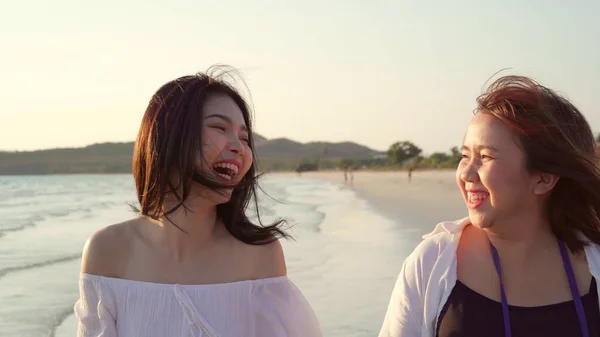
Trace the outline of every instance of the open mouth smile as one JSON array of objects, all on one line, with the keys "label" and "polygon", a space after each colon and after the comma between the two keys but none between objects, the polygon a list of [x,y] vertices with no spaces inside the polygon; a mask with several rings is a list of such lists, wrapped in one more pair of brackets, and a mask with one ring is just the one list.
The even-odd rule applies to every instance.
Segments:
[{"label": "open mouth smile", "polygon": [[475,190],[471,191],[467,191],[467,204],[468,208],[473,209],[475,209],[482,205],[489,197],[489,193],[485,191]]},{"label": "open mouth smile", "polygon": [[238,174],[239,170],[240,164],[234,161],[230,160],[226,160],[224,161],[220,161],[214,164],[212,168],[215,174],[220,178],[225,181],[230,183],[234,181]]}]

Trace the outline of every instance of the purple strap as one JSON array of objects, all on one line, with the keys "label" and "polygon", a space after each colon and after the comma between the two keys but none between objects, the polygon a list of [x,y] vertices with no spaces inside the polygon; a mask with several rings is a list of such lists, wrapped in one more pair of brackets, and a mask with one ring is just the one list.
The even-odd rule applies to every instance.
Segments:
[{"label": "purple strap", "polygon": [[577,314],[582,332],[584,337],[589,337],[589,333],[584,309],[580,294],[578,290],[577,284],[570,260],[568,256],[567,250],[564,242],[559,241],[559,245],[563,261],[563,263],[568,279]]},{"label": "purple strap", "polygon": [[499,255],[496,249],[490,241],[493,260],[499,277],[500,285],[501,296],[503,317],[504,322],[505,336],[507,337],[511,337],[512,335],[510,321],[508,306],[507,300],[502,280],[500,262]]},{"label": "purple strap", "polygon": [[[585,314],[580,294],[578,290],[576,281],[569,257],[564,242],[558,241],[564,267],[569,281],[570,288],[581,329],[584,337],[589,337],[589,333]],[[493,260],[499,277],[501,294],[503,318],[504,319],[505,337],[512,337],[508,305],[505,292],[503,285],[501,274],[500,261],[498,253],[496,249],[490,241]]]}]

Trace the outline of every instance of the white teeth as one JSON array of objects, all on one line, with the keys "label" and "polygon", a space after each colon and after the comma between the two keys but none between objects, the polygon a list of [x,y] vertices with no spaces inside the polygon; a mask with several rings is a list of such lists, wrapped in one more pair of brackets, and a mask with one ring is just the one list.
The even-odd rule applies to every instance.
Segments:
[{"label": "white teeth", "polygon": [[231,176],[224,174],[220,173],[216,173],[220,176],[228,180],[232,180],[233,178]]},{"label": "white teeth", "polygon": [[213,166],[213,168],[224,168],[230,170],[231,175],[223,173],[217,172],[216,173],[220,176],[228,180],[232,180],[234,176],[236,176],[239,170],[237,166],[233,164],[229,163],[225,163],[221,162],[223,163],[218,163]]},{"label": "white teeth", "polygon": [[487,194],[469,194],[468,197],[469,200],[472,201],[477,201],[485,199],[487,199],[489,195]]},{"label": "white teeth", "polygon": [[229,163],[218,163],[213,166],[215,167],[220,167],[229,169],[233,171],[234,175],[238,173],[238,168],[236,165]]}]

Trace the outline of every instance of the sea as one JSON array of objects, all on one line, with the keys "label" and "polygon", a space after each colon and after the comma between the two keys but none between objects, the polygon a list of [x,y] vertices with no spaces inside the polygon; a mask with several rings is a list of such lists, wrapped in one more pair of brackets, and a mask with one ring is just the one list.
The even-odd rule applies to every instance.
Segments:
[{"label": "sea", "polygon": [[[416,246],[422,231],[417,223],[405,224],[402,218],[389,218],[379,211],[377,205],[364,198],[350,186],[340,183],[288,174],[264,176],[260,181],[263,191],[259,197],[263,221],[267,222],[281,217],[287,220],[294,240],[282,241],[290,279],[302,290],[318,317],[325,337],[375,337],[381,326],[394,283],[404,259]],[[0,176],[0,337],[72,337],[76,335],[77,321],[73,314],[73,306],[78,297],[78,282],[81,252],[86,239],[94,232],[106,226],[135,216],[129,205],[136,204],[134,182],[131,175],[48,175],[44,176]]]}]

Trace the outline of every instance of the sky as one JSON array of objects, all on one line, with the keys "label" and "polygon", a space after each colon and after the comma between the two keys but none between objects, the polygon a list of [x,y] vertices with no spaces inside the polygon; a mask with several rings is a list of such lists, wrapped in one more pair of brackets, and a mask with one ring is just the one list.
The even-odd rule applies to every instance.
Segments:
[{"label": "sky", "polygon": [[269,138],[285,137],[298,141],[353,141],[382,151],[395,141],[410,140],[427,152],[445,151],[461,142],[479,94],[495,73],[527,75],[567,96],[585,115],[595,132],[600,132],[600,105],[596,99],[600,92],[600,19],[600,1],[515,0],[395,1],[306,0],[300,1],[107,0],[95,2],[69,0],[0,2],[0,150],[29,150],[59,147],[77,147],[105,141],[134,141],[143,113],[152,95],[164,83],[180,76],[207,70],[212,64],[228,64],[240,70],[249,88],[253,105],[255,132]]}]

